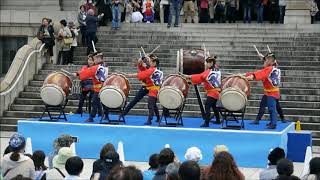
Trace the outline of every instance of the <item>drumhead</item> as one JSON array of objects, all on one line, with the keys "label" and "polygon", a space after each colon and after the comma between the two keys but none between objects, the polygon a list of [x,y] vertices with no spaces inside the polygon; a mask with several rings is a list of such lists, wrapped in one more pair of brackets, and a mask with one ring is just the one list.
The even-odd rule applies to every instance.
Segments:
[{"label": "drumhead", "polygon": [[158,98],[161,105],[168,109],[176,109],[180,107],[183,103],[184,102],[184,98],[183,94],[180,90],[170,86],[167,86],[160,89],[158,94]]},{"label": "drumhead", "polygon": [[41,89],[40,95],[42,99],[46,104],[54,106],[61,105],[65,100],[65,96],[66,96],[63,90],[58,86],[52,84],[48,84],[44,86]]},{"label": "drumhead", "polygon": [[224,108],[230,111],[238,111],[244,108],[247,102],[247,97],[245,93],[240,90],[236,88],[227,88],[221,92],[220,97],[221,103]]},{"label": "drumhead", "polygon": [[111,108],[118,108],[123,106],[125,102],[126,97],[124,93],[118,88],[114,86],[106,86],[102,88],[99,94],[100,99],[101,101],[106,107]]}]

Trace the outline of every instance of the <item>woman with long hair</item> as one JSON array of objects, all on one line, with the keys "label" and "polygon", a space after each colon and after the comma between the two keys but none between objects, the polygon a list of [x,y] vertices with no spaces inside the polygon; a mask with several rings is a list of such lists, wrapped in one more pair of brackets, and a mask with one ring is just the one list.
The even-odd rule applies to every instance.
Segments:
[{"label": "woman with long hair", "polygon": [[44,176],[46,169],[47,171],[47,168],[44,163],[45,159],[46,156],[44,152],[40,150],[38,150],[34,152],[32,156],[32,159],[34,163],[35,169],[35,179],[38,180],[46,179],[45,174]]},{"label": "woman with long hair", "polygon": [[219,153],[215,156],[215,157],[214,161],[213,161],[211,166],[210,166],[205,174],[205,175],[204,179],[209,180],[244,180],[245,178],[238,168],[234,159],[230,153],[224,151]]}]

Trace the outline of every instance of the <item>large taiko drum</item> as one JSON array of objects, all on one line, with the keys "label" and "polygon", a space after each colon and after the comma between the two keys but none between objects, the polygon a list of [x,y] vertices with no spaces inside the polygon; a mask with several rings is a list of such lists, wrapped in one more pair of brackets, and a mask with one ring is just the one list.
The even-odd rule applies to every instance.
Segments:
[{"label": "large taiko drum", "polygon": [[176,109],[182,106],[188,94],[189,89],[189,85],[186,79],[179,75],[175,74],[173,75],[169,75],[163,82],[158,94],[158,98],[161,105],[168,109]]},{"label": "large taiko drum", "polygon": [[220,94],[220,99],[222,106],[226,109],[230,111],[238,111],[243,109],[246,105],[248,100],[248,96],[250,95],[250,83],[245,78],[245,77],[238,75],[233,75],[223,79],[221,87],[222,91]]},{"label": "large taiko drum", "polygon": [[205,59],[209,54],[202,49],[198,49],[188,50],[180,49],[177,53],[177,71],[187,75],[196,74],[202,73],[205,69]]},{"label": "large taiko drum", "polygon": [[56,106],[60,105],[64,103],[72,87],[72,82],[69,76],[68,77],[65,73],[59,72],[54,72],[50,74],[49,74],[45,80],[42,87],[41,86],[40,95],[43,101],[48,105]]},{"label": "large taiko drum", "polygon": [[119,108],[124,106],[130,90],[130,85],[128,80],[124,75],[115,73],[109,76],[106,80],[103,87],[100,91],[99,96],[101,101],[106,107],[111,108]]}]

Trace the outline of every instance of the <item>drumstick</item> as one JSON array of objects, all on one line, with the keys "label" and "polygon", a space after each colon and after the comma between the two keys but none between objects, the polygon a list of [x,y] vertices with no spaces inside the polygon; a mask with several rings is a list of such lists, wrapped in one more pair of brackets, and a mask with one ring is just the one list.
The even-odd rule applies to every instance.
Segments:
[{"label": "drumstick", "polygon": [[258,50],[256,46],[257,45],[253,45],[259,57],[263,58],[264,57]]},{"label": "drumstick", "polygon": [[153,54],[159,47],[160,49],[160,45],[158,45],[155,49],[151,51],[152,52],[148,54]]},{"label": "drumstick", "polygon": [[94,53],[98,52],[97,51],[95,47],[94,41],[92,41],[92,44]]},{"label": "drumstick", "polygon": [[271,51],[268,45],[267,46],[269,53],[271,53]]},{"label": "drumstick", "polygon": [[140,50],[139,53],[141,59],[142,57],[141,51]]},{"label": "drumstick", "polygon": [[147,56],[142,46],[141,47],[142,51],[145,57],[147,57]]}]

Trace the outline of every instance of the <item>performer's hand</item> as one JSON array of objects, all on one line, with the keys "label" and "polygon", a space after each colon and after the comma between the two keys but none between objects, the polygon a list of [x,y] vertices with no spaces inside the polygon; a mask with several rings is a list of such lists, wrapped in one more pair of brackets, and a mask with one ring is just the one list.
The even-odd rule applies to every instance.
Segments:
[{"label": "performer's hand", "polygon": [[254,76],[252,75],[245,77],[248,81],[250,81],[254,80]]}]

